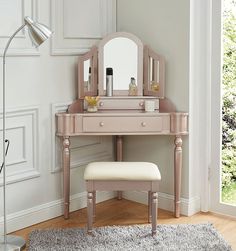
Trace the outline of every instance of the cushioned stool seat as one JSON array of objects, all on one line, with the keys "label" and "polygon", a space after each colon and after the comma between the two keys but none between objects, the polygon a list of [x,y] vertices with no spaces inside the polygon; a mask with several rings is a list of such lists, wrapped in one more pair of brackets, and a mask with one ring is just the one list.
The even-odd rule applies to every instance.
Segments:
[{"label": "cushioned stool seat", "polygon": [[147,162],[94,162],[87,165],[84,174],[84,178],[86,181],[88,196],[88,232],[90,233],[92,230],[93,216],[95,216],[96,190],[109,190],[111,191],[116,190],[120,191],[133,190],[148,191],[149,211],[149,222],[152,222],[152,234],[156,234],[157,210],[157,194],[159,183],[161,176],[158,168],[155,164]]}]

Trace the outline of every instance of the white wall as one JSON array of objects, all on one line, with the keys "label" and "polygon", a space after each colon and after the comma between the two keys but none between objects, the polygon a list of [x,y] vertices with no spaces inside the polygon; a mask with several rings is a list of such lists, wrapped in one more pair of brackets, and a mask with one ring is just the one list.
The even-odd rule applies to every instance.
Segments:
[{"label": "white wall", "polygon": [[[176,106],[178,111],[189,111],[189,63],[190,21],[190,2],[187,0],[174,1],[170,0],[128,0],[117,0],[117,30],[131,32],[138,36],[142,41],[150,46],[157,52],[164,56],[166,60],[166,91],[165,96],[171,100]],[[152,161],[158,164],[162,175],[162,179],[160,189],[160,207],[168,209],[173,206],[173,181],[174,177],[173,172],[173,159],[174,137],[160,136],[141,136],[137,137],[125,137],[125,160],[139,160]],[[189,142],[188,137],[184,137],[183,144],[183,159],[182,182],[182,189],[181,193],[182,201],[182,213],[187,214],[191,214],[199,209],[199,202],[198,191],[192,191],[192,181],[189,170]],[[134,197],[134,194],[129,193],[128,199]],[[140,196],[136,194],[136,200],[141,201]]]}]

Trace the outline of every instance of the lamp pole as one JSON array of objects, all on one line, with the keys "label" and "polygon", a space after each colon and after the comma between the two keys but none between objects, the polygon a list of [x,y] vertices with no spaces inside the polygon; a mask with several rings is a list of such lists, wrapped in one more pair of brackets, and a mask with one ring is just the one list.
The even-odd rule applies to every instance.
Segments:
[{"label": "lamp pole", "polygon": [[[13,250],[19,246],[22,246],[22,249],[25,245],[25,242],[23,238],[10,235],[11,236],[7,236],[7,223],[6,202],[6,156],[8,148],[8,146],[6,149],[6,143],[10,144],[9,143],[9,140],[6,139],[6,54],[10,44],[12,40],[18,32],[24,28],[26,24],[24,24],[20,27],[19,27],[9,39],[4,50],[3,57],[3,80],[2,107],[3,109],[2,114],[2,118],[3,142],[2,140],[3,146],[3,150],[2,157],[3,161],[0,172],[3,172],[3,215],[4,221],[3,238],[3,245],[5,249],[3,250]],[[0,244],[0,248],[1,246],[2,244]]]},{"label": "lamp pole", "polygon": [[3,84],[2,105],[3,109],[2,114],[3,123],[2,121],[3,131],[3,163],[1,169],[2,172],[3,170],[3,205],[4,223],[4,243],[6,243],[7,228],[6,225],[6,185],[6,162],[5,164],[6,156],[6,111],[6,86],[5,82],[6,76],[6,54],[9,46],[12,40],[19,31],[24,28],[25,24],[24,24],[20,27],[19,27],[9,39],[6,46],[4,50],[3,57]]},{"label": "lamp pole", "polygon": [[[24,17],[24,24],[17,29],[12,35],[9,39],[5,47],[3,55],[3,83],[2,106],[3,107],[2,114],[2,118],[3,142],[2,140],[3,146],[3,152],[2,156],[3,162],[0,169],[0,173],[3,172],[3,214],[4,222],[3,241],[0,237],[0,250],[8,251],[13,250],[22,250],[25,246],[25,241],[22,237],[11,235],[7,235],[7,223],[6,200],[6,157],[9,145],[9,141],[6,137],[6,54],[12,40],[18,32],[26,26],[28,26],[30,37],[32,41],[36,47],[43,43],[43,42],[49,38],[52,33],[45,25],[35,22],[29,17]],[[7,147],[5,146],[7,142]]]}]

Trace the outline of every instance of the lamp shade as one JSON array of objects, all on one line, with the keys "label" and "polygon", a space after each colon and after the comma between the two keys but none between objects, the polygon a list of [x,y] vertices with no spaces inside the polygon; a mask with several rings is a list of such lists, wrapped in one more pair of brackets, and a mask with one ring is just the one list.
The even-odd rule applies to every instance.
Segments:
[{"label": "lamp shade", "polygon": [[48,27],[44,25],[34,21],[29,17],[24,17],[25,25],[27,25],[29,33],[29,35],[33,43],[36,47],[40,46],[41,44],[51,36],[52,32]]}]

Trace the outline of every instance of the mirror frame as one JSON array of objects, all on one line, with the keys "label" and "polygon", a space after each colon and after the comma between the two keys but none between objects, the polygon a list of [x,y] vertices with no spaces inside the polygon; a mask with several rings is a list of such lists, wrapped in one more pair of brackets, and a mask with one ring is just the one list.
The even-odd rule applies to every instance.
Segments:
[{"label": "mirror frame", "polygon": [[[144,47],[142,42],[139,38],[132,34],[125,32],[118,32],[110,34],[100,41],[98,49],[99,56],[98,57],[99,72],[98,91],[98,95],[101,96],[106,96],[106,93],[104,89],[104,46],[112,39],[121,37],[130,39],[131,40],[137,45],[138,60],[137,65],[137,78],[136,82],[138,91],[137,92],[137,96],[143,96],[143,49]],[[113,96],[128,96],[129,87],[128,84],[127,85],[127,90],[113,90]]]},{"label": "mirror frame", "polygon": [[[98,91],[98,49],[95,45],[94,47],[92,47],[90,51],[81,56],[79,56],[78,65],[78,98],[83,98],[86,96],[96,96]],[[91,76],[92,90],[90,91],[85,91],[84,88],[84,62],[88,60],[89,59],[91,63]]]},{"label": "mirror frame", "polygon": [[[144,77],[144,95],[147,96],[152,96],[162,98],[164,98],[165,76],[165,61],[164,57],[158,54],[149,47],[150,46],[145,45],[144,48],[144,67],[143,71]],[[149,67],[150,61],[150,57],[159,62],[159,90],[157,91],[152,91],[150,87],[149,75],[150,73],[150,65]],[[154,74],[157,74],[157,72],[154,72]]]},{"label": "mirror frame", "polygon": [[[122,37],[128,38],[135,42],[138,46],[138,72],[137,85],[138,91],[137,96],[152,96],[160,98],[165,98],[164,94],[165,88],[165,61],[164,57],[154,51],[147,45],[144,46],[140,39],[139,39],[134,35],[129,33],[123,32],[117,32],[109,35],[100,42],[98,52],[98,47],[95,46],[91,48],[89,52],[88,52],[83,55],[79,56],[78,65],[78,99],[82,99],[86,96],[107,96],[104,89],[103,76],[103,53],[104,45],[113,38]],[[159,91],[152,91],[150,87],[150,83],[149,79],[150,75],[150,57],[157,61],[159,66],[158,73],[154,71],[154,74],[159,74]],[[84,62],[89,59],[91,63],[91,75],[92,91],[85,91],[84,86]],[[128,96],[128,90],[113,90],[113,96]],[[99,84],[98,81],[98,73],[99,75]],[[156,68],[154,70],[158,71]]]}]

